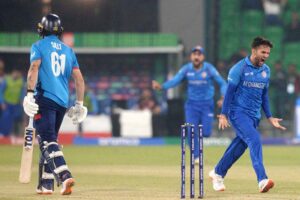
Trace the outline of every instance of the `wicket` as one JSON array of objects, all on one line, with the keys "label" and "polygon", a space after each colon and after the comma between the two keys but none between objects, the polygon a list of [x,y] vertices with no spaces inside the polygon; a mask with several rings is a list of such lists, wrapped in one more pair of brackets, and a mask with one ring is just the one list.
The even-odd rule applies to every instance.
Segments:
[{"label": "wicket", "polygon": [[[185,188],[186,190],[185,183],[186,185],[185,173],[186,165],[185,166],[186,155],[185,157],[186,151],[186,139],[189,132],[190,134],[190,198],[195,198],[195,156],[194,158],[195,153],[195,126],[192,124],[186,123],[183,125],[181,125],[181,199],[185,198]],[[199,139],[199,197],[197,198],[203,198],[204,196],[204,187],[203,166],[203,140],[202,125],[198,125],[199,131],[199,137],[197,138],[196,139]]]}]

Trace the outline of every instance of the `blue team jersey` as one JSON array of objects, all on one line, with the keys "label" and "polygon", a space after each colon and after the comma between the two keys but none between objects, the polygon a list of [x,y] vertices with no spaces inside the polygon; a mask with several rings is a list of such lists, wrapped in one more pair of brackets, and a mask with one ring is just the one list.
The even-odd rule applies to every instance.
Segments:
[{"label": "blue team jersey", "polygon": [[163,89],[168,89],[174,87],[184,80],[187,80],[188,87],[187,92],[187,100],[196,101],[202,101],[213,100],[214,92],[214,80],[220,85],[221,93],[224,97],[226,91],[227,85],[226,81],[223,79],[213,65],[207,62],[203,62],[203,66],[197,70],[193,67],[193,63],[191,62],[183,66],[179,71],[174,77],[174,78],[166,82],[162,85]]},{"label": "blue team jersey", "polygon": [[241,111],[246,112],[249,116],[260,119],[261,115],[260,110],[262,106],[263,102],[263,90],[269,86],[270,72],[269,68],[265,63],[263,66],[259,67],[254,66],[249,59],[249,57],[246,57],[233,66],[230,71],[228,77],[228,83],[231,84],[236,85],[237,87],[233,100],[229,107],[229,111]]},{"label": "blue team jersey", "polygon": [[60,41],[56,35],[50,35],[41,40],[38,41],[32,45],[31,49],[30,62],[41,59],[41,64],[39,70],[37,85],[36,89],[38,94],[48,98],[54,101],[58,104],[64,107],[68,107],[69,95],[69,91],[68,87],[73,68],[79,68],[79,66],[75,54],[72,49]]}]

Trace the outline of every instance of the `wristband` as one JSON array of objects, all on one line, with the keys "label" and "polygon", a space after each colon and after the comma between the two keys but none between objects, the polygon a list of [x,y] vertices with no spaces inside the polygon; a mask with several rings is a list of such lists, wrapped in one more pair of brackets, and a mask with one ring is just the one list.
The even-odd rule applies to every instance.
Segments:
[{"label": "wristband", "polygon": [[81,106],[83,106],[83,101],[76,101],[76,105],[77,104]]}]

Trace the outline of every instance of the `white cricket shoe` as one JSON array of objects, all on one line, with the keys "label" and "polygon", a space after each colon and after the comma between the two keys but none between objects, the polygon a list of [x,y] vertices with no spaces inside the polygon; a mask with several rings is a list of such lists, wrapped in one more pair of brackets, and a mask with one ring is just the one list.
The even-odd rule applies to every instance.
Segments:
[{"label": "white cricket shoe", "polygon": [[261,193],[265,193],[269,191],[270,189],[274,187],[274,183],[273,180],[269,179],[264,179],[260,181],[258,185],[259,189],[260,194]]},{"label": "white cricket shoe", "polygon": [[72,192],[72,187],[74,186],[75,182],[76,181],[72,178],[70,178],[66,179],[64,182],[63,180],[61,192],[59,192],[63,195],[70,195]]},{"label": "white cricket shoe", "polygon": [[51,195],[53,192],[53,190],[45,188],[42,186],[41,187],[36,189],[37,194],[44,195]]},{"label": "white cricket shoe", "polygon": [[216,191],[225,191],[224,179],[220,175],[216,174],[214,170],[211,170],[209,173],[209,177],[211,178],[213,185],[213,189]]},{"label": "white cricket shoe", "polygon": [[51,195],[54,191],[54,180],[52,179],[42,179],[41,181],[41,185],[38,186],[36,190],[37,194],[46,195]]}]

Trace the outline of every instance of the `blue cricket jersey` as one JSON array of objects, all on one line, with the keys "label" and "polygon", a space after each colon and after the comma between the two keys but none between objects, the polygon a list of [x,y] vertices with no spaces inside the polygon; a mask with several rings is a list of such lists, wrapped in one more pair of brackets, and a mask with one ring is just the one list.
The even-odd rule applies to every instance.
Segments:
[{"label": "blue cricket jersey", "polygon": [[[269,85],[270,74],[270,70],[268,66],[264,63],[262,67],[253,66],[248,56],[233,66],[230,71],[228,77],[228,82],[229,86],[225,98],[223,106],[222,113],[226,115],[231,111],[239,111],[243,112],[252,117],[259,119],[261,116],[260,110],[262,106],[268,118],[272,115],[269,110],[269,104],[267,94],[267,89]],[[227,96],[232,96],[232,100],[229,101],[229,105],[227,105]],[[234,91],[230,91],[233,85]]]},{"label": "blue cricket jersey", "polygon": [[202,101],[213,100],[214,92],[214,85],[213,80],[215,80],[220,86],[221,93],[224,97],[226,91],[227,83],[220,75],[213,65],[207,62],[203,62],[203,66],[197,70],[193,67],[193,62],[188,62],[190,63],[185,64],[172,79],[164,83],[162,86],[163,89],[168,89],[176,86],[186,78],[188,86],[187,93],[187,100],[196,101]]},{"label": "blue cricket jersey", "polygon": [[72,49],[60,41],[58,37],[54,35],[50,35],[38,41],[32,45],[31,50],[30,61],[31,63],[36,60],[41,60],[41,64],[39,70],[36,90],[38,95],[42,95],[54,101],[58,104],[64,107],[68,107],[69,95],[69,80],[71,76],[73,68],[79,68],[79,66],[75,54]]}]

